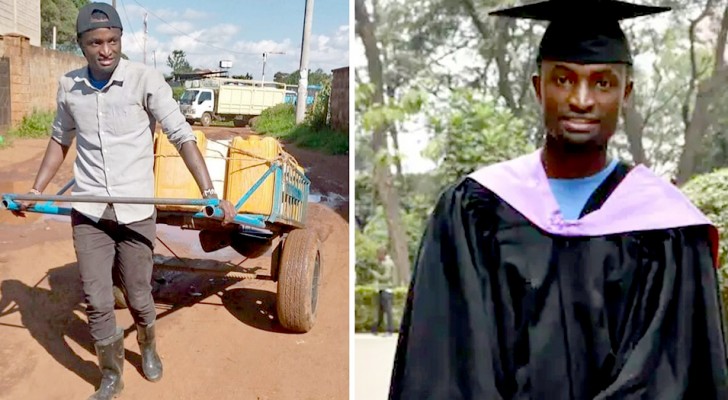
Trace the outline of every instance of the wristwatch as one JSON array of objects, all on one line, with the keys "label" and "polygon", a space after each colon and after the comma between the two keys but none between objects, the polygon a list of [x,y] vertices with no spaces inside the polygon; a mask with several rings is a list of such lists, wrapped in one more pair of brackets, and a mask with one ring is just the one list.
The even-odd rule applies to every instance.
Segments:
[{"label": "wristwatch", "polygon": [[207,199],[212,198],[217,198],[217,194],[214,188],[208,188],[210,189],[205,189],[202,194],[203,198]]}]

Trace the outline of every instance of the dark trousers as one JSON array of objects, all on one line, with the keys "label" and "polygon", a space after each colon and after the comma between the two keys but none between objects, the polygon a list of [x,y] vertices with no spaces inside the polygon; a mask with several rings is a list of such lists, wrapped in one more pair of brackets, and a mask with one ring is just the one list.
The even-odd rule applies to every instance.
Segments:
[{"label": "dark trousers", "polygon": [[103,218],[97,223],[73,209],[71,216],[74,244],[87,307],[86,312],[92,337],[97,341],[113,336],[116,332],[116,322],[114,310],[113,280],[112,276],[116,271],[119,280],[126,292],[128,305],[135,323],[146,326],[152,324],[157,317],[152,294],[151,278],[153,266],[153,251],[156,235],[156,216],[127,225],[118,224],[111,207]]},{"label": "dark trousers", "polygon": [[392,313],[393,301],[393,294],[389,291],[383,290],[379,290],[379,298],[378,317],[377,322],[372,328],[372,333],[376,333],[381,325],[386,313],[387,332],[391,334],[393,331],[393,317]]}]

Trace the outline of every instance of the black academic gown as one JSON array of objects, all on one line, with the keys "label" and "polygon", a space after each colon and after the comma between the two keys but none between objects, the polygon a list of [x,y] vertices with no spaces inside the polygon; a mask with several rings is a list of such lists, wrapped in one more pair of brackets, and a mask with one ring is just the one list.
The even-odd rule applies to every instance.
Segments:
[{"label": "black academic gown", "polygon": [[[726,384],[727,369],[715,261],[715,239],[707,225],[692,225],[591,236],[555,235],[544,231],[488,188],[469,176],[443,193],[426,228],[416,260],[401,327],[391,385],[390,400],[528,399],[553,400],[657,399],[661,400],[728,399]],[[631,169],[622,163],[589,200],[582,216],[598,211]]]}]

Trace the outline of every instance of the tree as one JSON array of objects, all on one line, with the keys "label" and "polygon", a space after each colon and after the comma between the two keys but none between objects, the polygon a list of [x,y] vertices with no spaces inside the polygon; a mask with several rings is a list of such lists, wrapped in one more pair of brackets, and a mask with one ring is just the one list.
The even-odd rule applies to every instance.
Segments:
[{"label": "tree", "polygon": [[[372,125],[372,148],[375,158],[373,175],[376,194],[384,209],[392,258],[396,266],[397,272],[396,284],[406,285],[410,278],[410,263],[406,235],[400,210],[400,199],[393,180],[386,157],[381,156],[386,153],[386,138],[387,126],[381,123]],[[381,56],[374,28],[363,0],[355,0],[355,8],[356,32],[364,45],[367,61],[369,78],[371,82],[371,107],[385,107],[384,94],[383,69],[380,56]],[[385,159],[380,161],[380,157]]]},{"label": "tree", "polygon": [[45,46],[51,46],[53,38],[53,27],[56,26],[56,40],[57,48],[65,50],[72,50],[77,47],[76,40],[76,18],[78,14],[78,9],[89,2],[86,0],[41,0],[41,43]]},{"label": "tree", "polygon": [[235,79],[248,80],[252,80],[253,78],[253,77],[250,73],[246,73],[243,75],[233,75],[232,78]]},{"label": "tree", "polygon": [[193,71],[193,69],[190,65],[186,58],[185,52],[182,50],[175,50],[167,57],[167,65],[172,69],[173,73],[188,73]]},{"label": "tree", "polygon": [[[331,82],[333,75],[325,73],[322,68],[321,70],[320,68],[313,71],[309,71],[308,82],[309,85],[324,85]],[[274,80],[277,82],[284,83],[290,85],[298,85],[300,78],[300,72],[301,71],[297,70],[289,74],[279,72],[274,75]]]},{"label": "tree", "polygon": [[289,73],[279,72],[281,71],[274,73],[274,82],[282,83],[286,83],[287,81],[287,79],[290,74]]}]

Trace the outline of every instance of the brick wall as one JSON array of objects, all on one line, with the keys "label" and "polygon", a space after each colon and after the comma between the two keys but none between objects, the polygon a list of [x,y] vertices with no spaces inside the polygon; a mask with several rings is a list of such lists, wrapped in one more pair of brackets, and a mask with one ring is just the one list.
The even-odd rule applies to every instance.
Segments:
[{"label": "brick wall", "polygon": [[40,18],[41,4],[41,0],[0,0],[0,35],[13,34],[18,34],[23,35],[29,38],[32,46],[41,46],[41,34],[40,29],[41,23]]},{"label": "brick wall", "polygon": [[3,136],[10,125],[12,106],[11,108],[10,89],[10,67],[9,58],[0,57],[0,136]]},{"label": "brick wall", "polygon": [[349,67],[345,67],[332,70],[333,76],[330,99],[330,124],[332,129],[338,131],[348,134],[349,126]]},{"label": "brick wall", "polygon": [[[21,121],[24,116],[31,114],[34,110],[45,111],[54,111],[59,77],[72,70],[86,65],[86,60],[82,57],[67,53],[52,50],[31,45],[27,36],[0,36],[0,58],[5,58],[9,60],[10,69],[9,73],[10,99],[10,125],[14,126]],[[5,111],[0,109],[0,115]],[[0,82],[0,88],[4,83]],[[0,98],[0,108],[2,103]]]}]

